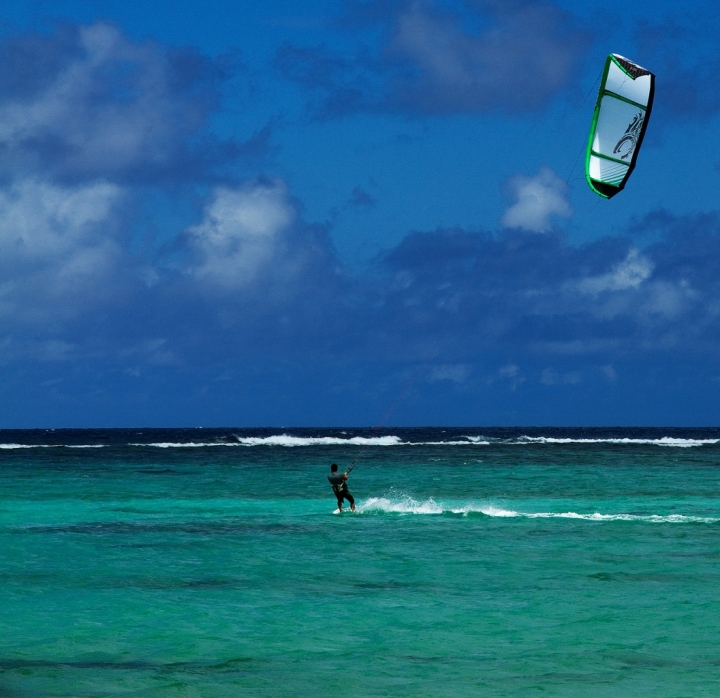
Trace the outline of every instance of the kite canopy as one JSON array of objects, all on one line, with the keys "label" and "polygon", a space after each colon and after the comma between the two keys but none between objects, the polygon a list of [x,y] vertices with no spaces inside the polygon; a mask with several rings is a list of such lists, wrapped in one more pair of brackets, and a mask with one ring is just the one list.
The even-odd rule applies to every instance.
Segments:
[{"label": "kite canopy", "polygon": [[623,189],[635,166],[651,112],[654,94],[654,74],[618,54],[610,54],[606,61],[589,136],[586,157],[586,179],[592,191],[605,198],[611,198]]}]

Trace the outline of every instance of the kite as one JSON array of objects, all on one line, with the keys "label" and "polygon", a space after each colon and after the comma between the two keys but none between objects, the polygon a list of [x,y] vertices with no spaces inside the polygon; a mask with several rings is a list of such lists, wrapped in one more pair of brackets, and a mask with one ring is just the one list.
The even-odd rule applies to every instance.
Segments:
[{"label": "kite", "polygon": [[610,54],[606,60],[587,145],[585,173],[588,184],[595,193],[609,200],[622,190],[634,169],[639,151],[643,140],[652,108],[654,93],[654,74],[618,54]]}]

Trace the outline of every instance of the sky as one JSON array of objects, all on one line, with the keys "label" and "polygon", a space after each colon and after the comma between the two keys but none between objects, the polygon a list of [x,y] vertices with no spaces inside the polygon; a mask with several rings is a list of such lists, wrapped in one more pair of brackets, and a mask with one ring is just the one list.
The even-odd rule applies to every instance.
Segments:
[{"label": "sky", "polygon": [[[567,0],[278,0],[250,1],[5,0],[0,7],[0,428],[260,426],[438,425],[705,426],[720,424],[720,8],[708,0],[571,2]],[[609,201],[597,197],[584,181],[584,151],[605,57],[613,51],[656,73],[655,104],[637,166],[624,191]]]}]

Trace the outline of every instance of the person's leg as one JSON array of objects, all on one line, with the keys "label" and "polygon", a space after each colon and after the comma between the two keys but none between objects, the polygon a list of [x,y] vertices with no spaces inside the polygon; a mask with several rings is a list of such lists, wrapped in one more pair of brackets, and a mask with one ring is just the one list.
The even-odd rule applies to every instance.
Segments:
[{"label": "person's leg", "polygon": [[354,511],[355,509],[355,504],[353,496],[347,491],[344,494],[345,498],[350,502],[351,510]]},{"label": "person's leg", "polygon": [[343,497],[340,495],[338,495],[337,498],[338,510],[341,511],[342,511],[343,503]]}]

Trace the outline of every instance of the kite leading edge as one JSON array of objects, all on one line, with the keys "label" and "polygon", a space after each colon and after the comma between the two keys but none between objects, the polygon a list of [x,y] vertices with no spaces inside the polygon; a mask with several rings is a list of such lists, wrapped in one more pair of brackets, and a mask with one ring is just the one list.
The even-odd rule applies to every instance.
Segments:
[{"label": "kite leading edge", "polygon": [[610,199],[623,189],[635,166],[639,150],[645,134],[653,103],[655,78],[654,74],[618,54],[610,54],[606,61],[588,140],[585,165],[586,180],[593,191],[604,198]]}]

